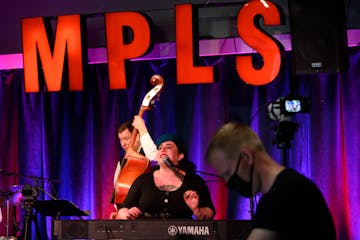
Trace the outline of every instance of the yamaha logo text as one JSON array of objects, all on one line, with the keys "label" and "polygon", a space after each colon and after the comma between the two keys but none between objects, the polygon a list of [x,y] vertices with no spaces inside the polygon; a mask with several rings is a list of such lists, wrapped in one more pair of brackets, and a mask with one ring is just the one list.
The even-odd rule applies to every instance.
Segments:
[{"label": "yamaha logo text", "polygon": [[179,235],[188,235],[205,236],[209,236],[210,234],[209,228],[208,226],[198,225],[199,226],[194,225],[190,226],[186,226],[180,225],[181,226],[170,225],[168,228],[168,234],[172,236]]}]

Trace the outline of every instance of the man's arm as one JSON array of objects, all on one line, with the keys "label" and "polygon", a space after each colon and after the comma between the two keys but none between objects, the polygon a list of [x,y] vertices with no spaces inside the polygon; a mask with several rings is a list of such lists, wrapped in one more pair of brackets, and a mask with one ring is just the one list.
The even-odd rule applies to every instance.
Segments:
[{"label": "man's arm", "polygon": [[141,146],[144,151],[146,157],[150,160],[154,160],[156,159],[157,149],[156,145],[152,139],[148,131],[144,121],[140,116],[136,115],[135,117],[134,115],[133,125],[138,131],[140,135],[140,140]]},{"label": "man's arm", "polygon": [[158,151],[156,146],[149,133],[143,134],[145,135],[140,136],[140,142],[143,149],[146,157],[151,161],[152,160],[156,160],[157,151]]}]

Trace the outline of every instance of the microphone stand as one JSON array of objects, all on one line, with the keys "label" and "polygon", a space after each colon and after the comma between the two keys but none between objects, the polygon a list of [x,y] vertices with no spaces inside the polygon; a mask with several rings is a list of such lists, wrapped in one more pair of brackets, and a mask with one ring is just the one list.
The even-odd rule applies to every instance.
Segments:
[{"label": "microphone stand", "polygon": [[48,196],[53,200],[59,200],[57,198],[48,192],[43,188],[40,186],[36,187],[39,188],[37,189],[44,193]]},{"label": "microphone stand", "polygon": [[0,175],[7,176],[16,176],[16,174],[12,172],[7,172],[2,169],[0,169]]},{"label": "microphone stand", "polygon": [[211,176],[217,178],[216,180],[209,180],[205,182],[211,182],[224,180],[224,178],[218,175],[210,173],[197,170],[194,172],[199,173],[205,175]]},{"label": "microphone stand", "polygon": [[176,167],[172,164],[168,158],[169,157],[167,157],[163,159],[164,163],[172,170],[179,179],[183,182],[184,179],[184,175],[176,169]]}]

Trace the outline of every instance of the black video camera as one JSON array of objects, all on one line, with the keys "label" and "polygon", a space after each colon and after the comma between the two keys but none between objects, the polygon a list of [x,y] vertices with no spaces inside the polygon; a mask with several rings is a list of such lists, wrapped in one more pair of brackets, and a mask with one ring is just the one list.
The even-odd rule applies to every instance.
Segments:
[{"label": "black video camera", "polygon": [[307,98],[302,97],[290,98],[288,97],[280,100],[281,112],[282,114],[289,115],[297,113],[309,113],[310,111],[310,106],[309,102]]},{"label": "black video camera", "polygon": [[298,113],[310,113],[310,104],[308,99],[304,97],[295,97],[290,96],[286,97],[283,97],[279,98],[274,102],[270,103],[268,106],[268,115],[271,120],[282,120],[288,116]]},{"label": "black video camera", "polygon": [[22,200],[25,201],[33,201],[37,198],[38,194],[37,188],[31,185],[27,184],[23,186],[22,191]]}]

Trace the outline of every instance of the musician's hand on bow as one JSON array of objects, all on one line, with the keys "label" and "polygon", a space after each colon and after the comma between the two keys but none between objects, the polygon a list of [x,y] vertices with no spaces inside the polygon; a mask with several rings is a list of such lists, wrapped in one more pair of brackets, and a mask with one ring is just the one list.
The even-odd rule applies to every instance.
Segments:
[{"label": "musician's hand on bow", "polygon": [[188,190],[184,193],[184,199],[189,208],[193,211],[197,209],[199,204],[199,196],[196,191]]},{"label": "musician's hand on bow", "polygon": [[136,207],[133,207],[129,209],[127,208],[121,208],[118,212],[118,214],[117,219],[126,220],[132,220],[138,218],[142,213],[140,209]]}]

